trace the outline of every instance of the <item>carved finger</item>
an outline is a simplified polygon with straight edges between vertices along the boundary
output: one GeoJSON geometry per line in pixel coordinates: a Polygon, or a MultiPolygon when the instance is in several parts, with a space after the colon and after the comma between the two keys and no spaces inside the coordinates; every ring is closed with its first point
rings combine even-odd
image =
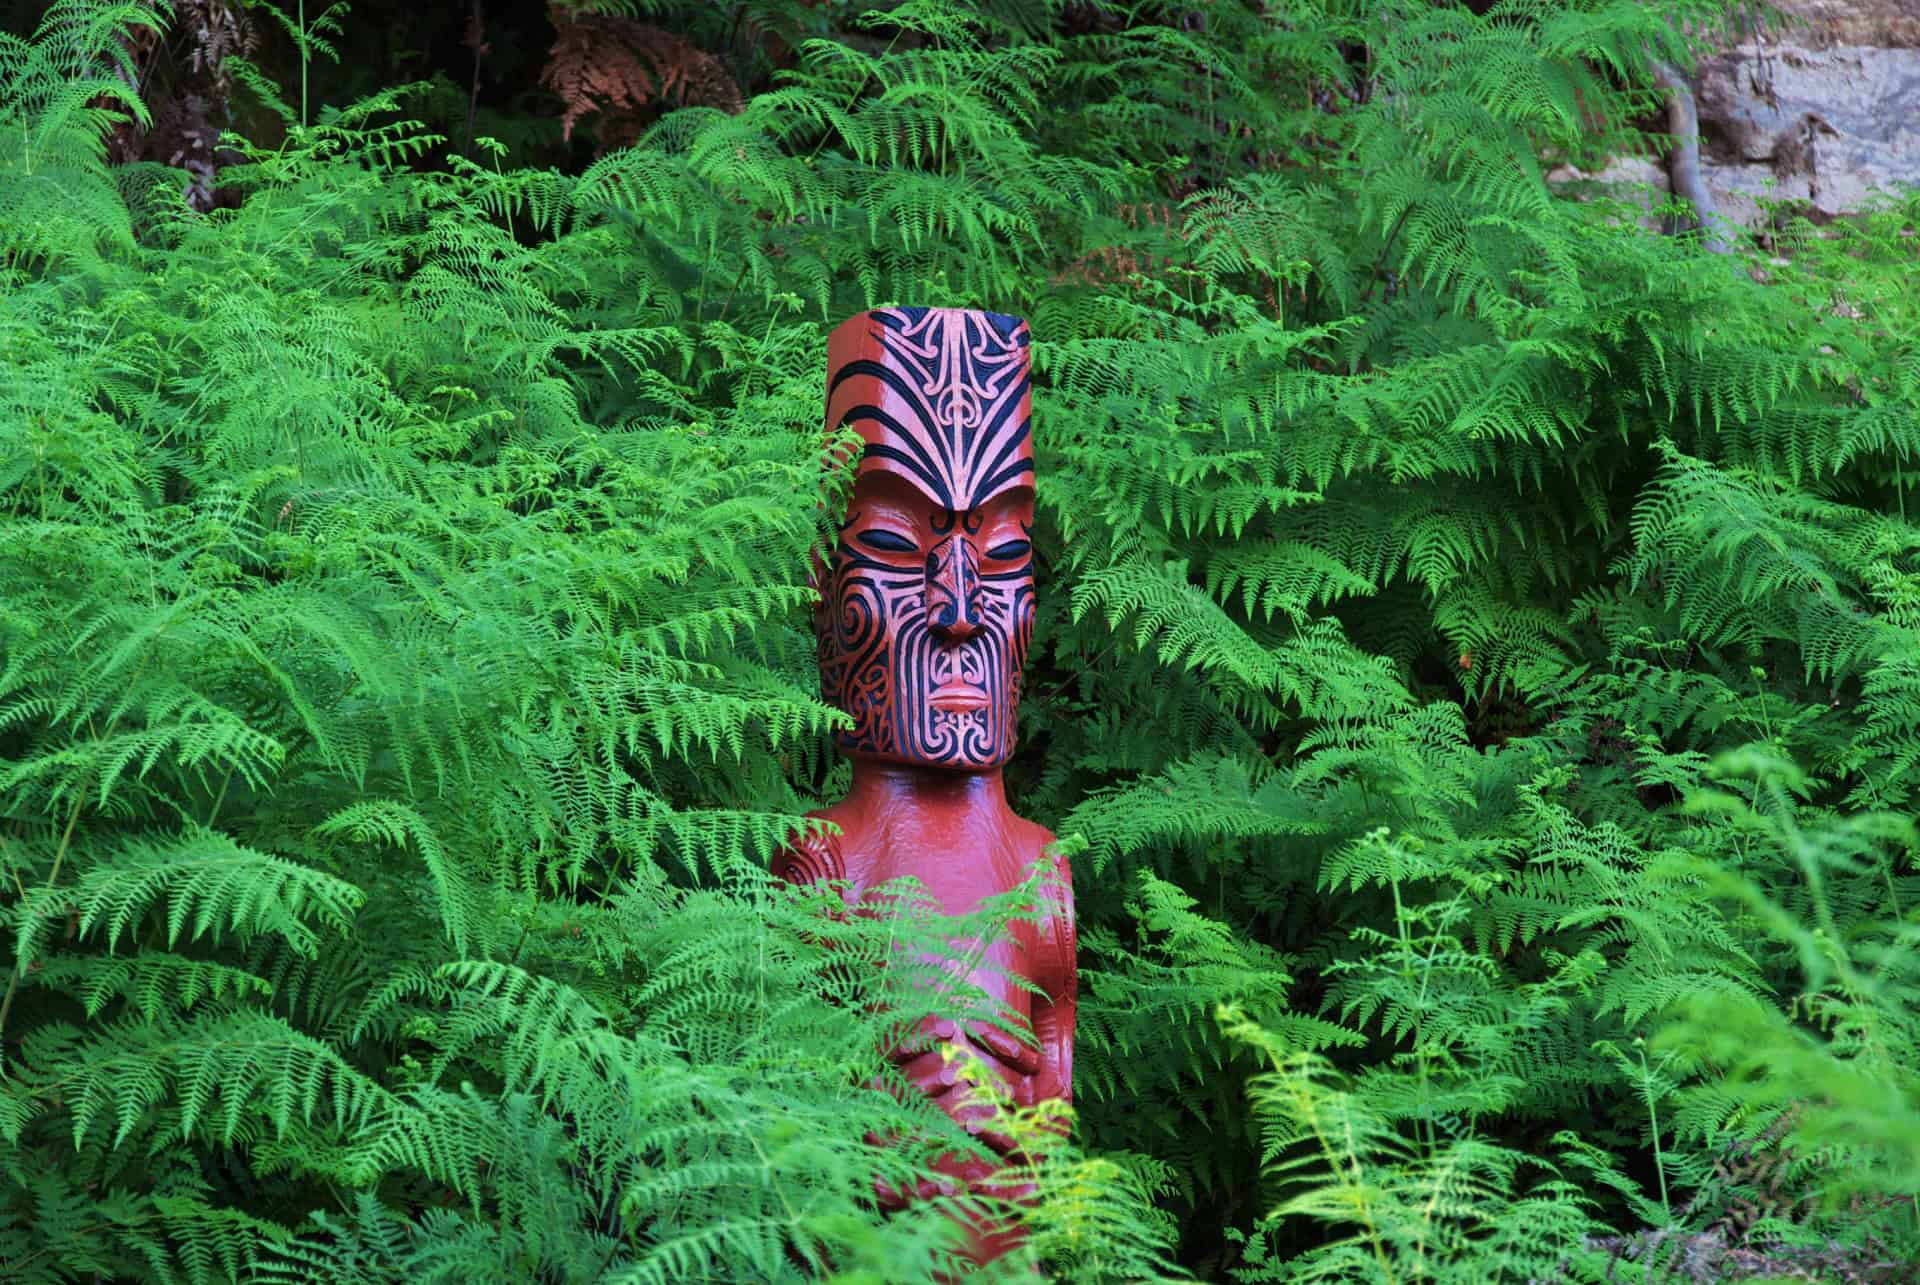
{"type": "Polygon", "coordinates": [[[963,1068],[957,1060],[949,1060],[940,1048],[923,1053],[901,1065],[902,1074],[922,1092],[931,1097],[939,1097],[948,1093],[960,1082],[963,1068]]]}
{"type": "Polygon", "coordinates": [[[954,1042],[962,1037],[959,1026],[950,1020],[934,1018],[921,1020],[888,1050],[888,1058],[898,1064],[903,1064],[929,1051],[954,1042]]]}
{"type": "Polygon", "coordinates": [[[914,1184],[909,1194],[880,1176],[873,1179],[873,1188],[876,1199],[882,1209],[890,1212],[899,1210],[912,1201],[930,1199],[936,1196],[951,1196],[957,1192],[957,1185],[949,1179],[920,1179],[914,1184]]]}

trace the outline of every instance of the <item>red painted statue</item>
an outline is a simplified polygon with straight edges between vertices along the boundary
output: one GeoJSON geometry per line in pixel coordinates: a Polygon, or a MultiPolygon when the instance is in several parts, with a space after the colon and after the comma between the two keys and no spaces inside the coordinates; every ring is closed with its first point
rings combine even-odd
{"type": "MultiPolygon", "coordinates": [[[[1008,809],[1001,770],[1013,751],[1022,669],[1033,623],[1034,584],[1030,541],[1034,512],[1028,324],[985,311],[885,308],[857,315],[836,328],[829,340],[827,426],[857,430],[863,445],[849,507],[821,577],[817,625],[824,696],[854,720],[836,743],[852,764],[852,788],[845,800],[815,814],[837,825],[838,835],[796,841],[779,856],[775,871],[791,881],[846,880],[852,903],[890,880],[913,875],[943,911],[957,916],[1021,885],[1037,866],[1046,884],[1039,922],[1018,922],[991,950],[976,980],[1030,1026],[1031,1040],[984,1023],[926,1033],[979,1054],[1015,1105],[1070,1099],[1077,976],[1071,879],[1066,861],[1045,851],[1054,836],[1008,809]]],[[[967,1091],[938,1045],[895,1055],[908,1079],[1004,1156],[1012,1145],[967,1091]]],[[[980,1191],[995,1167],[954,1157],[943,1169],[980,1191]]],[[[991,1257],[1008,1246],[976,1228],[975,1256],[991,1257]]]]}

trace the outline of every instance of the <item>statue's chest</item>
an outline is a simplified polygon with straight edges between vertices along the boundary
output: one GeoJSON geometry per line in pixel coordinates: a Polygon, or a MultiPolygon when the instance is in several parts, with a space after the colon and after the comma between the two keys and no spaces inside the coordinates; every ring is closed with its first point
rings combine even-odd
{"type": "MultiPolygon", "coordinates": [[[[1014,979],[1032,976],[1048,937],[1031,915],[1009,919],[1017,905],[1007,905],[1005,913],[996,914],[989,902],[1019,889],[1028,875],[1021,854],[1005,843],[975,846],[972,851],[908,852],[855,848],[845,854],[859,904],[879,912],[888,883],[910,876],[919,883],[922,893],[940,914],[957,917],[981,915],[975,931],[949,939],[939,957],[944,967],[960,966],[994,999],[1024,1017],[1031,1011],[1029,991],[1014,979]]],[[[1026,862],[1038,858],[1038,852],[1026,854],[1026,862]]]]}
{"type": "MultiPolygon", "coordinates": [[[[1029,873],[1028,866],[1040,857],[1040,852],[1022,853],[1006,837],[968,834],[952,845],[885,845],[853,843],[845,847],[846,865],[856,896],[863,902],[879,898],[887,885],[910,877],[941,914],[960,917],[983,911],[993,913],[988,903],[1021,887],[1029,873]]],[[[1025,927],[1032,937],[1031,926],[1015,924],[1011,928],[1025,927]]]]}

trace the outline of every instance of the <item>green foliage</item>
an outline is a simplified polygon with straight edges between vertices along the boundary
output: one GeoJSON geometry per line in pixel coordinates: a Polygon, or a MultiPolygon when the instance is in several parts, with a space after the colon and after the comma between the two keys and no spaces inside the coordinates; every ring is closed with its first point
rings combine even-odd
{"type": "MultiPolygon", "coordinates": [[[[1574,1281],[1892,1276],[1919,1256],[1920,962],[1910,811],[1920,790],[1920,525],[1906,511],[1920,416],[1914,199],[1821,230],[1783,215],[1773,257],[1719,256],[1549,187],[1543,160],[1641,144],[1653,59],[1682,63],[1725,15],[1709,2],[1301,0],[1266,5],[752,4],[736,26],[792,36],[734,56],[744,109],[681,108],[576,174],[521,166],[491,139],[460,156],[417,120],[420,85],[294,108],[258,69],[237,72],[285,137],[234,143],[221,209],[194,212],[180,171],[104,160],[113,121],[142,114],[122,34],[156,7],[62,0],[30,38],[0,34],[0,1003],[0,1275],[18,1281],[928,1281],[953,1268],[957,1214],[1019,1219],[1029,1239],[1003,1266],[1078,1280],[1574,1281]],[[821,530],[820,383],[826,329],[884,302],[993,307],[1034,321],[1042,592],[1012,790],[1075,855],[1084,983],[1073,1140],[1031,1117],[1033,1199],[1007,1208],[876,1207],[874,1179],[910,1186],[970,1139],[921,1099],[871,1089],[898,1023],[979,1012],[985,996],[931,986],[924,959],[1023,910],[946,923],[905,892],[897,916],[846,921],[763,873],[800,814],[842,785],[813,671],[806,571],[821,530]]],[[[711,5],[612,6],[722,46],[711,5]]],[[[304,56],[363,19],[337,7],[288,21],[304,56]]]]}

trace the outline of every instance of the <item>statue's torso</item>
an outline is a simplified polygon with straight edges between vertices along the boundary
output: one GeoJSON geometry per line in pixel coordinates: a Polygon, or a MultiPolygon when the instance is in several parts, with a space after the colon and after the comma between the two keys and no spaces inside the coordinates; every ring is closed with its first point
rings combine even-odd
{"type": "MultiPolygon", "coordinates": [[[[911,876],[941,913],[960,917],[975,912],[985,901],[1020,887],[1034,870],[1042,872],[1040,915],[1009,922],[993,935],[972,975],[975,983],[1030,1031],[1036,1006],[1073,1003],[1074,946],[1070,907],[1071,883],[1065,861],[1046,852],[1055,837],[1043,827],[1002,808],[955,809],[951,814],[917,812],[910,825],[880,809],[860,809],[842,803],[808,815],[834,823],[841,833],[799,841],[784,853],[775,870],[793,881],[846,880],[849,905],[872,905],[886,884],[911,876]]],[[[999,1062],[1011,1082],[1039,1073],[1043,1052],[1015,1034],[982,1026],[969,1033],[972,1046],[999,1062]]],[[[979,948],[977,941],[951,943],[943,964],[979,948]]]]}

